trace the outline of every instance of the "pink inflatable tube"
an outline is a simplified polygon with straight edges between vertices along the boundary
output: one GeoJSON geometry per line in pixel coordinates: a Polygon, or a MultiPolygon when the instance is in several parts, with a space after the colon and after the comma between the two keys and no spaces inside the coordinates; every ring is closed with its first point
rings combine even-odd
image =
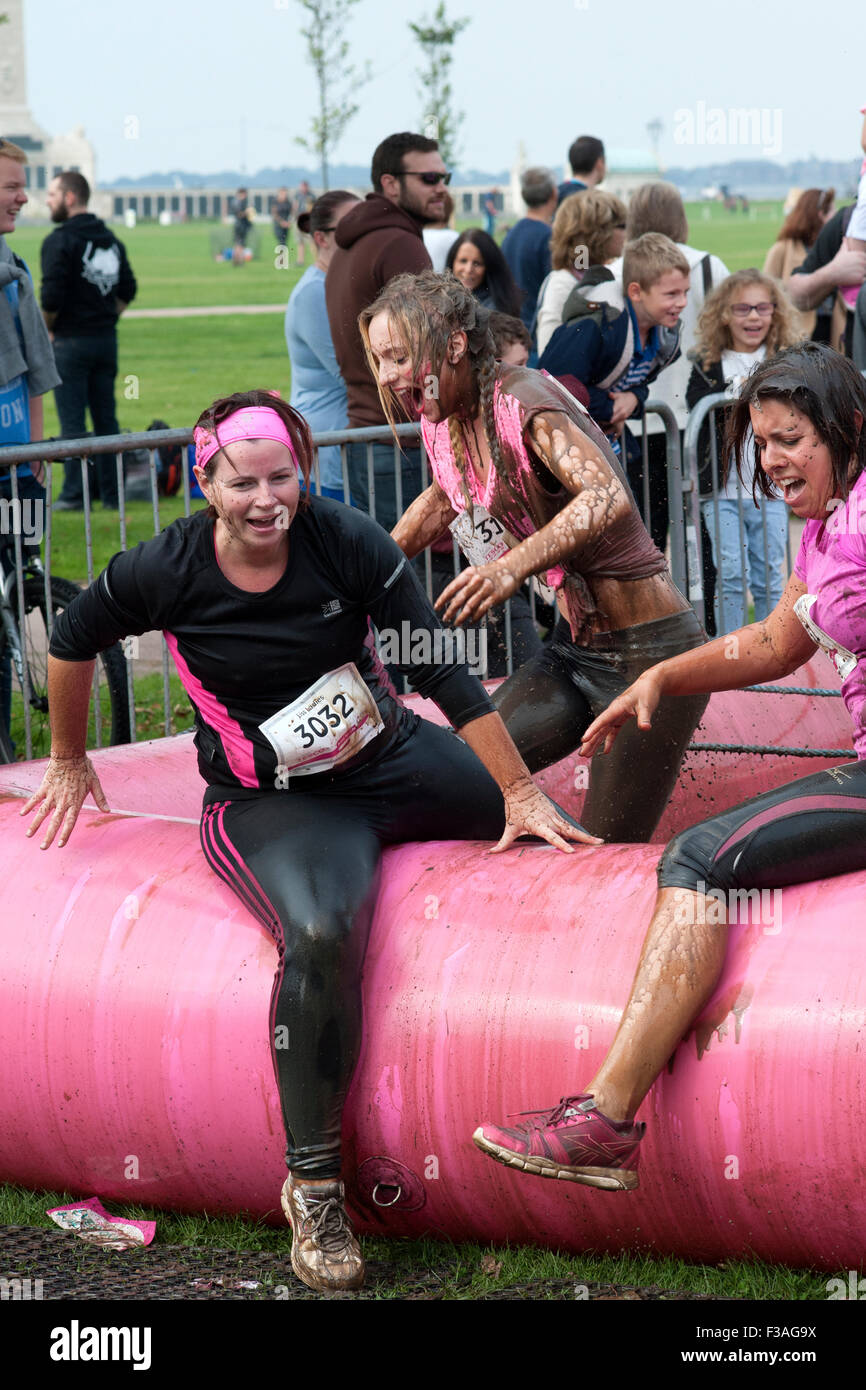
{"type": "MultiPolygon", "coordinates": [[[[648,1248],[701,1260],[748,1255],[833,1269],[859,1266],[866,1227],[862,1051],[866,1041],[866,957],[858,927],[866,888],[864,872],[789,889],[740,911],[722,980],[705,1012],[646,1101],[640,1190],[610,1194],[515,1174],[483,1158],[468,1138],[479,1119],[551,1103],[589,1078],[609,1043],[631,978],[654,896],[658,846],[604,846],[563,856],[546,847],[526,844],[493,861],[475,844],[433,842],[388,850],[364,974],[366,1045],[348,1101],[344,1131],[351,1204],[363,1231],[402,1236],[431,1232],[455,1239],[534,1241],[570,1250],[648,1248]]],[[[283,1136],[266,1030],[275,953],[271,940],[206,866],[193,823],[200,792],[188,738],[97,754],[110,802],[135,816],[86,810],[67,848],[44,855],[22,833],[19,796],[39,775],[35,765],[5,769],[0,784],[0,827],[5,909],[0,936],[0,1028],[4,1081],[0,1096],[0,1179],[182,1209],[279,1215],[283,1136]]],[[[771,696],[765,724],[793,743],[786,721],[808,725],[820,703],[821,747],[848,744],[838,701],[771,696]]],[[[706,798],[708,773],[684,776],[668,814],[681,824],[696,819],[694,787],[706,798]]],[[[701,738],[717,716],[729,735],[749,695],[715,696],[701,738]]],[[[565,763],[554,774],[564,786],[581,780],[565,763]]]]}

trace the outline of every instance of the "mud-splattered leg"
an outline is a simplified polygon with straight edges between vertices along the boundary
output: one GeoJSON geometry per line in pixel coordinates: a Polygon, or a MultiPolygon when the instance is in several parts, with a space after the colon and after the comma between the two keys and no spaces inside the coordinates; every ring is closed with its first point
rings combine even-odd
{"type": "Polygon", "coordinates": [[[725,957],[728,934],[724,907],[715,897],[681,888],[662,888],[658,894],[655,910],[644,942],[631,993],[610,1050],[595,1078],[580,1090],[594,1095],[599,1110],[615,1122],[632,1121],[642,1100],[709,997],[720,976],[725,957]]]}

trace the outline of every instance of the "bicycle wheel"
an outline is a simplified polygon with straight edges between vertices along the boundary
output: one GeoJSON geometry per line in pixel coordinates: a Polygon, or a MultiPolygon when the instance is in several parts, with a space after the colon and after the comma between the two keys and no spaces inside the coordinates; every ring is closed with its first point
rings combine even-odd
{"type": "Polygon", "coordinates": [[[5,627],[0,626],[0,764],[9,764],[15,762],[15,749],[4,714],[5,703],[2,693],[3,683],[12,683],[14,679],[12,664],[5,627]]]}
{"type": "MultiPolygon", "coordinates": [[[[50,751],[50,734],[47,693],[47,665],[48,627],[45,600],[45,585],[41,577],[32,575],[24,578],[24,602],[26,617],[25,650],[30,687],[30,716],[33,759],[46,757],[50,751]]],[[[126,663],[120,643],[116,643],[98,655],[98,702],[102,745],[130,742],[130,722],[127,696],[126,663]]],[[[26,730],[21,690],[14,690],[12,702],[11,735],[18,758],[26,756],[26,730]]],[[[52,617],[56,617],[83,591],[73,582],[59,578],[51,578],[50,583],[52,617]]],[[[96,745],[96,698],[91,701],[87,746],[96,745]]],[[[17,597],[12,603],[17,612],[17,597]]]]}

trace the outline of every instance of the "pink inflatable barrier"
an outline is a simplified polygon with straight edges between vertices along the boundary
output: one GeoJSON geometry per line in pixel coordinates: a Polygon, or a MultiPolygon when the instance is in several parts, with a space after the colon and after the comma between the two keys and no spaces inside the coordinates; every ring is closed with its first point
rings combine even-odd
{"type": "MultiPolygon", "coordinates": [[[[715,995],[642,1108],[648,1123],[638,1192],[611,1194],[518,1175],[483,1158],[469,1140],[478,1119],[549,1104],[588,1080],[612,1037],[653,901],[658,847],[609,845],[565,855],[528,843],[491,862],[477,843],[430,843],[389,849],[365,969],[366,1043],[346,1109],[345,1139],[351,1203],[362,1230],[400,1236],[431,1232],[455,1239],[533,1241],[570,1250],[648,1248],[701,1260],[748,1255],[833,1269],[857,1267],[862,1257],[866,1199],[861,1148],[865,1085],[859,1057],[866,1042],[866,956],[855,931],[866,889],[864,872],[789,889],[740,903],[726,967],[715,995]]],[[[0,827],[5,908],[0,937],[0,1041],[5,1068],[0,1103],[0,1179],[188,1210],[246,1211],[280,1220],[283,1136],[266,1032],[276,953],[270,939],[203,861],[194,824],[201,793],[187,738],[97,754],[109,802],[135,816],[86,810],[66,849],[45,854],[24,837],[18,810],[36,766],[7,768],[0,779],[0,827]]],[[[713,722],[735,743],[750,718],[736,702],[764,699],[763,738],[841,748],[850,743],[839,701],[733,694],[714,698],[700,740],[713,742],[713,722]]],[[[696,819],[712,794],[725,802],[790,776],[725,753],[714,791],[705,768],[684,773],[668,814],[673,824],[696,819]]],[[[548,774],[558,786],[580,783],[573,761],[548,774]]],[[[795,768],[802,774],[823,763],[811,759],[795,768]]]]}

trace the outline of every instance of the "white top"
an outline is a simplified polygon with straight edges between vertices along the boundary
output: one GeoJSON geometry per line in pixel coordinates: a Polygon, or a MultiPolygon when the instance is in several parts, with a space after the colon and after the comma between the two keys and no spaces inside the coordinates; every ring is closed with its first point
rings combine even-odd
{"type": "MultiPolygon", "coordinates": [[[[722,371],[726,393],[733,398],[738,394],[741,385],[758,363],[764,360],[766,353],[766,345],[762,344],[752,352],[741,352],[730,349],[723,351],[721,361],[722,371]]],[[[752,458],[752,465],[742,484],[732,463],[725,487],[718,492],[720,497],[732,500],[739,498],[752,499],[752,485],[754,473],[754,442],[751,427],[744,441],[744,459],[752,458]]]]}
{"type": "MultiPolygon", "coordinates": [[[[662,401],[673,409],[680,430],[684,430],[687,418],[686,391],[692,366],[686,355],[696,342],[697,321],[704,302],[703,275],[699,267],[707,253],[678,242],[678,248],[688,260],[691,268],[690,287],[686,306],[681,317],[680,357],[649,384],[649,397],[662,401]]],[[[715,255],[710,255],[710,272],[712,289],[718,287],[730,274],[724,263],[715,255]]],[[[648,433],[660,433],[664,427],[659,416],[650,415],[647,419],[648,433]]],[[[608,268],[621,283],[622,276],[622,257],[609,263],[608,268]]],[[[638,435],[642,432],[642,421],[628,421],[629,428],[638,435]]]]}
{"type": "Polygon", "coordinates": [[[446,268],[446,259],[451,246],[458,238],[460,233],[450,228],[432,228],[426,227],[422,229],[424,243],[432,262],[433,271],[441,274],[446,268]]]}
{"type": "Polygon", "coordinates": [[[551,271],[545,282],[539,303],[536,330],[537,349],[539,358],[544,351],[553,333],[562,324],[562,312],[569,295],[580,282],[568,268],[551,271]]]}

